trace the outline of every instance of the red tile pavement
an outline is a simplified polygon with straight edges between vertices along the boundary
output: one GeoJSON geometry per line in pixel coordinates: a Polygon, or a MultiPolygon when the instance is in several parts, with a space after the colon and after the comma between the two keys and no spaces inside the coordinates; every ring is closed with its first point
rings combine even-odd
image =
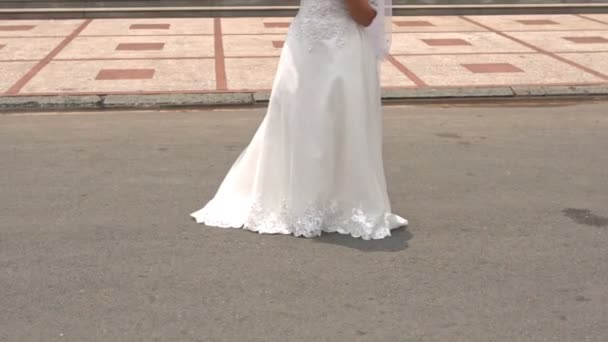
{"type": "MultiPolygon", "coordinates": [[[[45,67],[75,38],[93,21],[89,19],[83,22],[68,36],[54,49],[44,58],[35,65],[22,77],[10,88],[6,92],[6,94],[13,95],[18,94],[29,81],[30,81],[45,67]]],[[[51,82],[58,82],[61,80],[51,80],[51,82]]]]}
{"type": "Polygon", "coordinates": [[[511,34],[504,32],[499,31],[487,25],[481,23],[475,20],[474,17],[461,17],[468,21],[513,41],[530,48],[534,50],[539,53],[543,54],[561,62],[577,68],[587,74],[590,74],[596,77],[605,81],[608,81],[608,75],[605,74],[594,69],[577,63],[566,58],[562,56],[557,55],[540,47],[525,41],[521,39],[517,38],[511,34]]]}
{"type": "MultiPolygon", "coordinates": [[[[104,92],[137,93],[149,91],[196,92],[267,89],[270,85],[290,21],[286,18],[194,18],[190,19],[104,19],[75,22],[66,29],[67,21],[0,21],[0,65],[28,59],[32,61],[10,77],[5,76],[0,95],[50,94],[55,93],[70,94],[104,92]],[[43,36],[61,31],[60,37],[49,43],[48,49],[34,57],[23,52],[36,50],[35,36],[43,36]],[[15,50],[14,43],[25,48],[15,50]],[[104,36],[98,39],[86,34],[104,36]],[[206,36],[206,40],[192,38],[206,36]]],[[[576,15],[498,16],[395,17],[394,22],[393,49],[394,54],[383,64],[382,73],[383,86],[393,88],[452,86],[473,87],[481,85],[580,84],[608,83],[605,60],[597,55],[608,51],[602,44],[608,43],[608,24],[602,24],[599,19],[576,15]],[[544,32],[554,38],[549,42],[537,38],[544,32]],[[568,54],[558,53],[567,47],[568,54]]]]}
{"type": "Polygon", "coordinates": [[[101,69],[95,79],[98,80],[131,80],[152,79],[155,73],[155,69],[101,69]]]}
{"type": "MultiPolygon", "coordinates": [[[[22,94],[50,94],[54,93],[83,94],[100,94],[162,92],[207,92],[216,91],[215,68],[213,59],[199,59],[177,60],[161,59],[163,60],[97,60],[72,62],[68,61],[54,61],[50,63],[34,78],[23,88],[22,94]],[[113,69],[117,70],[130,69],[154,69],[154,74],[152,79],[102,80],[94,80],[102,69],[113,69]],[[50,80],[56,80],[52,84],[50,80]]],[[[0,63],[0,75],[2,72],[4,63],[0,63]]]]}
{"type": "Polygon", "coordinates": [[[423,80],[411,70],[404,65],[400,62],[394,57],[389,55],[388,60],[399,72],[400,72],[410,79],[416,86],[421,87],[426,87],[427,85],[425,81],[423,80]]]}
{"type": "Polygon", "coordinates": [[[135,30],[166,30],[170,29],[170,24],[158,24],[154,23],[156,24],[134,24],[130,25],[130,29],[135,30]]]}
{"type": "Polygon", "coordinates": [[[216,87],[217,90],[227,90],[227,81],[224,50],[224,49],[221,18],[214,18],[214,50],[215,54],[214,61],[215,59],[216,87]]]}
{"type": "Polygon", "coordinates": [[[121,43],[119,44],[118,44],[115,50],[122,51],[138,51],[157,50],[161,50],[165,47],[165,43],[121,43]]]}
{"type": "Polygon", "coordinates": [[[577,37],[562,37],[565,39],[572,42],[579,44],[587,44],[608,43],[608,39],[603,37],[597,36],[581,36],[577,37]]]}
{"type": "Polygon", "coordinates": [[[0,31],[27,31],[31,30],[36,27],[33,25],[0,25],[0,31]]]}
{"type": "Polygon", "coordinates": [[[593,20],[575,15],[517,15],[493,16],[489,15],[481,16],[465,16],[484,25],[500,31],[508,32],[517,31],[560,31],[599,30],[606,29],[606,26],[593,20]]]}
{"type": "Polygon", "coordinates": [[[456,39],[436,38],[434,39],[421,39],[423,42],[430,46],[456,46],[471,45],[471,43],[470,43],[465,40],[461,39],[456,39]]]}
{"type": "Polygon", "coordinates": [[[511,64],[507,63],[475,63],[471,64],[462,64],[463,67],[474,73],[507,73],[520,72],[524,72],[523,70],[511,64]]]}
{"type": "Polygon", "coordinates": [[[213,35],[213,18],[147,18],[133,18],[129,19],[95,19],[79,37],[109,37],[132,36],[154,36],[158,37],[165,36],[178,36],[213,35]]]}

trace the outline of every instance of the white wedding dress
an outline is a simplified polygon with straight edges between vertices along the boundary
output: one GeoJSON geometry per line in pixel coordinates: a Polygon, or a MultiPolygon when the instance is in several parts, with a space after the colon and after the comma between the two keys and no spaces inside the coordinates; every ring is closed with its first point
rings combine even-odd
{"type": "Polygon", "coordinates": [[[268,234],[290,234],[307,237],[319,236],[323,232],[336,232],[366,239],[380,239],[391,235],[389,230],[407,225],[407,220],[391,213],[382,159],[382,125],[378,63],[365,29],[355,23],[348,13],[343,0],[301,0],[300,9],[289,30],[281,55],[266,116],[249,144],[231,168],[213,199],[203,208],[191,214],[198,222],[211,226],[240,228],[268,234]]]}

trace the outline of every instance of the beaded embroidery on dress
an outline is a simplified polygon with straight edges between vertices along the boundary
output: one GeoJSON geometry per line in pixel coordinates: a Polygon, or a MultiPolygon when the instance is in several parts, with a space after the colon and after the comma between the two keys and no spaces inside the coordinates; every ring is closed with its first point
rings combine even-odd
{"type": "Polygon", "coordinates": [[[325,42],[336,47],[340,47],[344,44],[346,35],[349,30],[353,31],[357,29],[357,25],[350,17],[343,0],[301,0],[301,9],[295,18],[290,28],[295,36],[308,46],[309,50],[313,49],[315,44],[321,41],[325,42]]]}
{"type": "Polygon", "coordinates": [[[306,237],[318,236],[325,232],[336,232],[366,239],[379,239],[389,236],[392,229],[407,225],[407,220],[392,213],[387,191],[382,155],[382,130],[380,92],[377,59],[365,30],[351,19],[343,0],[301,0],[300,10],[290,27],[280,58],[266,115],[251,141],[234,163],[213,198],[201,209],[191,214],[198,223],[225,228],[241,228],[267,234],[289,234],[306,237]]]}

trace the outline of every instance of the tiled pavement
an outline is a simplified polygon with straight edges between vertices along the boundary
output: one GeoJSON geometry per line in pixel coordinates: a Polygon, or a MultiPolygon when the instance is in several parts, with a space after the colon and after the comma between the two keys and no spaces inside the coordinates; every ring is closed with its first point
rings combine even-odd
{"type": "MultiPolygon", "coordinates": [[[[199,19],[125,19],[38,21],[0,21],[0,95],[143,93],[200,93],[209,92],[266,90],[271,87],[278,58],[290,18],[203,18],[199,19]]],[[[479,16],[453,17],[395,17],[392,55],[384,64],[382,70],[382,85],[387,88],[500,86],[509,85],[565,85],[608,84],[608,14],[592,15],[479,16]]]]}

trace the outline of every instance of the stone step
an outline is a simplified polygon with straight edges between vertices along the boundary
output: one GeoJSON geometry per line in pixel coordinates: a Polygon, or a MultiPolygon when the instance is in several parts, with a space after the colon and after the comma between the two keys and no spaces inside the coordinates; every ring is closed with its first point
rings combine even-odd
{"type": "MultiPolygon", "coordinates": [[[[132,8],[141,7],[145,8],[164,7],[212,7],[219,6],[262,6],[266,7],[281,6],[297,6],[300,0],[283,0],[279,1],[275,0],[0,0],[0,8],[10,9],[61,8],[122,8],[127,7],[132,8]]],[[[394,5],[426,6],[441,5],[495,5],[500,4],[509,5],[532,4],[608,4],[608,0],[393,0],[394,5]]]]}
{"type": "MultiPolygon", "coordinates": [[[[282,5],[264,6],[260,4],[249,6],[188,6],[128,7],[124,6],[112,7],[27,8],[0,8],[0,19],[63,19],[86,18],[124,18],[187,17],[281,17],[292,16],[297,12],[298,6],[294,4],[290,5],[282,5]]],[[[394,15],[404,16],[465,15],[497,15],[520,14],[571,14],[608,13],[608,0],[583,3],[552,3],[484,4],[444,4],[440,5],[426,4],[411,5],[412,0],[407,0],[408,5],[394,4],[394,15]]],[[[175,0],[170,3],[174,5],[181,0],[175,0]]]]}

